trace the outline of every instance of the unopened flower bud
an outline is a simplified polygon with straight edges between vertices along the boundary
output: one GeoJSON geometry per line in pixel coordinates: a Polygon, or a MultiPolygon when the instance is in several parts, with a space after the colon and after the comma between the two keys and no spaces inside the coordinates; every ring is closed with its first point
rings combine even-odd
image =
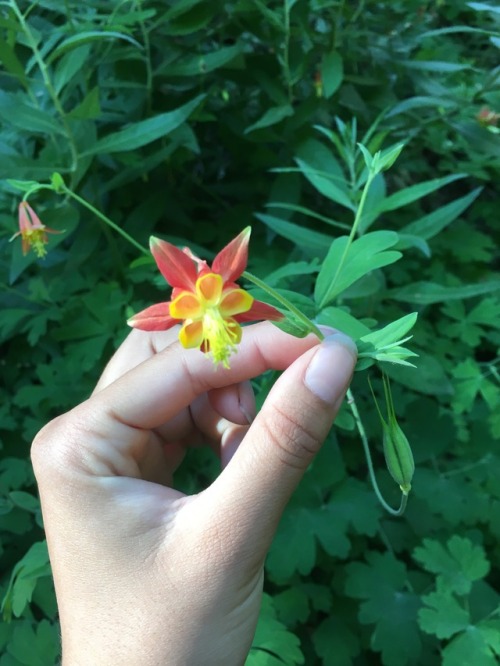
{"type": "Polygon", "coordinates": [[[411,483],[415,469],[414,459],[410,445],[406,436],[397,421],[389,381],[384,373],[383,378],[384,393],[387,409],[387,421],[383,418],[376,399],[370,381],[369,383],[383,429],[383,446],[384,454],[388,470],[392,477],[400,487],[404,495],[408,495],[411,489],[411,483]]]}
{"type": "Polygon", "coordinates": [[[386,462],[388,470],[392,477],[400,487],[403,493],[407,495],[410,491],[415,467],[412,451],[408,439],[395,419],[390,419],[389,424],[384,425],[383,448],[386,462]]]}

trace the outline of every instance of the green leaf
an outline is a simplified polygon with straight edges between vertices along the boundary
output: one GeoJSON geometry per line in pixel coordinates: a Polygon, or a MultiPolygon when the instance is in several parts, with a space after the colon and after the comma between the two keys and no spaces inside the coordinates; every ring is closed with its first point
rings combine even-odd
{"type": "Polygon", "coordinates": [[[315,299],[319,308],[322,308],[333,300],[355,282],[367,274],[374,270],[395,262],[402,256],[398,251],[385,252],[387,248],[394,246],[398,240],[398,235],[391,231],[377,231],[366,234],[349,245],[349,240],[347,236],[337,238],[332,243],[317,280],[315,290],[315,299]]]}
{"type": "Polygon", "coordinates": [[[413,553],[414,558],[423,565],[426,570],[437,575],[440,582],[440,590],[453,592],[459,595],[465,595],[470,593],[473,582],[484,578],[489,572],[489,563],[485,556],[484,550],[481,546],[473,544],[469,539],[455,535],[448,540],[445,548],[440,542],[430,539],[424,539],[423,546],[415,549],[413,553]]]}
{"type": "Polygon", "coordinates": [[[441,73],[450,73],[459,72],[471,69],[473,67],[468,64],[453,63],[442,61],[425,61],[413,60],[411,61],[405,61],[401,63],[405,68],[418,70],[426,72],[441,73]]]}
{"type": "Polygon", "coordinates": [[[131,151],[144,146],[158,139],[166,136],[172,132],[188,119],[191,114],[206,96],[202,94],[177,109],[128,125],[125,129],[109,135],[99,140],[81,155],[89,155],[127,151],[131,151]]]}
{"type": "Polygon", "coordinates": [[[435,236],[458,217],[470,206],[484,188],[477,188],[470,193],[443,206],[405,226],[401,231],[402,234],[408,234],[417,236],[423,239],[427,240],[435,236]]]}
{"type": "Polygon", "coordinates": [[[450,592],[437,591],[421,597],[427,607],[419,610],[418,619],[421,629],[427,633],[435,635],[440,639],[447,639],[457,633],[466,629],[469,625],[470,619],[468,611],[464,609],[450,592]]]}
{"type": "Polygon", "coordinates": [[[345,310],[337,307],[330,306],[322,310],[318,316],[318,322],[335,328],[350,336],[353,340],[357,340],[363,336],[370,332],[370,328],[364,323],[354,317],[345,310]]]}
{"type": "Polygon", "coordinates": [[[325,619],[321,623],[314,631],[312,635],[312,640],[318,655],[322,660],[323,666],[353,666],[353,659],[359,655],[361,651],[361,645],[358,636],[353,633],[342,619],[336,614],[325,619]]]}
{"type": "Polygon", "coordinates": [[[355,206],[349,197],[346,179],[342,168],[330,149],[317,140],[310,139],[300,146],[295,160],[303,174],[320,194],[350,210],[355,210],[355,206]]]}
{"type": "Polygon", "coordinates": [[[350,225],[332,219],[302,206],[297,205],[284,202],[270,202],[265,206],[268,208],[280,208],[282,209],[300,213],[308,217],[322,221],[330,225],[350,231],[351,227],[350,225]]]}
{"type": "Polygon", "coordinates": [[[362,624],[375,624],[370,641],[373,649],[382,653],[382,659],[385,666],[400,666],[417,663],[422,649],[422,642],[416,623],[417,610],[421,602],[417,596],[406,591],[407,574],[405,565],[389,553],[382,554],[369,551],[366,556],[367,564],[360,562],[349,563],[346,567],[345,591],[348,596],[363,600],[360,606],[359,619],[362,624]]]}
{"type": "Polygon", "coordinates": [[[20,617],[30,601],[35,587],[39,578],[50,575],[51,573],[46,541],[34,543],[31,547],[13,569],[8,587],[2,602],[2,611],[5,619],[9,620],[13,614],[16,617],[20,617]]]}
{"type": "Polygon", "coordinates": [[[365,335],[361,339],[363,342],[371,344],[376,349],[382,349],[399,341],[413,328],[419,314],[415,312],[404,316],[397,320],[376,331],[371,332],[365,335]]]}
{"type": "Polygon", "coordinates": [[[313,274],[319,272],[319,265],[317,260],[310,262],[303,261],[297,262],[291,262],[277,269],[265,277],[266,284],[273,287],[283,280],[287,278],[313,274]]]}
{"type": "Polygon", "coordinates": [[[47,64],[51,64],[56,59],[69,51],[87,44],[111,40],[121,40],[126,41],[139,49],[143,49],[142,45],[133,38],[126,34],[114,31],[79,31],[77,34],[67,38],[53,51],[47,59],[47,64]]]}
{"type": "Polygon", "coordinates": [[[0,38],[0,60],[7,71],[17,78],[21,82],[25,89],[29,88],[28,80],[23,66],[16,54],[14,49],[10,47],[6,40],[0,38]]]}
{"type": "Polygon", "coordinates": [[[244,666],[281,666],[285,665],[292,666],[303,664],[304,658],[300,648],[300,639],[289,631],[277,618],[272,598],[264,593],[258,624],[249,654],[244,666]]]}
{"type": "Polygon", "coordinates": [[[433,396],[440,395],[449,395],[453,394],[453,387],[440,360],[434,356],[419,349],[415,349],[418,356],[416,363],[418,371],[400,366],[388,365],[384,367],[384,372],[401,384],[417,392],[433,396]]]}
{"type": "Polygon", "coordinates": [[[492,5],[488,3],[476,2],[468,2],[466,5],[477,11],[486,11],[500,14],[500,7],[492,5]]]}
{"type": "Polygon", "coordinates": [[[204,75],[228,64],[243,52],[243,43],[238,43],[234,45],[225,47],[209,53],[203,53],[181,59],[173,63],[161,68],[162,75],[171,77],[176,76],[191,76],[204,75]]]}
{"type": "Polygon", "coordinates": [[[457,636],[443,649],[442,656],[443,657],[442,666],[464,666],[464,664],[478,666],[498,666],[500,654],[500,622],[497,620],[483,622],[476,626],[469,626],[464,632],[457,636]]]}
{"type": "Polygon", "coordinates": [[[288,626],[292,626],[301,623],[305,623],[309,617],[310,613],[309,603],[309,599],[304,589],[297,586],[286,589],[280,593],[273,596],[273,603],[278,615],[279,620],[283,622],[288,626]]]}
{"type": "Polygon", "coordinates": [[[378,207],[376,211],[377,215],[383,212],[392,211],[412,203],[445,186],[459,179],[465,178],[466,174],[452,174],[452,175],[441,178],[431,180],[416,184],[403,189],[387,197],[378,207]]]}
{"type": "Polygon", "coordinates": [[[100,91],[98,85],[90,90],[83,100],[67,114],[68,118],[83,120],[89,120],[98,118],[101,114],[100,99],[100,91]]]}
{"type": "Polygon", "coordinates": [[[45,666],[56,663],[60,655],[59,642],[59,630],[57,625],[49,623],[46,619],[42,619],[37,625],[27,620],[23,622],[17,623],[14,627],[11,641],[9,642],[8,651],[9,655],[19,661],[16,662],[7,662],[8,666],[18,666],[19,663],[25,666],[45,666]]]}
{"type": "Polygon", "coordinates": [[[267,560],[266,566],[270,576],[277,582],[287,581],[295,572],[307,576],[315,565],[318,543],[331,556],[346,557],[350,551],[351,543],[347,533],[351,527],[359,534],[374,535],[378,529],[379,507],[374,503],[372,494],[359,482],[353,479],[343,482],[331,492],[327,502],[323,501],[318,492],[317,483],[317,475],[310,474],[305,477],[301,485],[300,499],[292,500],[283,517],[267,560]],[[283,552],[287,552],[287,558],[283,559],[283,552]]]}
{"type": "Polygon", "coordinates": [[[277,234],[291,241],[300,247],[309,249],[320,256],[325,255],[325,249],[331,244],[331,236],[309,229],[276,217],[265,214],[256,213],[255,217],[265,224],[277,234]]]}
{"type": "Polygon", "coordinates": [[[292,116],[294,112],[292,107],[289,104],[275,107],[268,109],[261,118],[249,126],[244,130],[244,134],[247,134],[258,129],[262,129],[276,124],[282,121],[284,118],[292,116]]]}
{"type": "Polygon", "coordinates": [[[20,94],[10,93],[0,90],[0,117],[1,119],[19,129],[34,133],[64,135],[65,131],[64,127],[60,121],[45,111],[30,104],[25,94],[20,94]]]}
{"type": "Polygon", "coordinates": [[[329,53],[324,55],[321,64],[321,76],[323,87],[323,94],[326,99],[330,99],[340,86],[342,82],[344,73],[343,70],[343,60],[341,55],[335,49],[329,53]]]}
{"type": "Polygon", "coordinates": [[[396,300],[401,301],[425,305],[456,299],[463,299],[470,298],[487,293],[498,291],[500,288],[500,280],[491,280],[491,281],[454,287],[450,287],[430,282],[419,282],[399,288],[390,291],[390,296],[396,300]]]}
{"type": "Polygon", "coordinates": [[[84,66],[90,54],[91,46],[87,44],[79,47],[65,54],[57,65],[53,80],[53,84],[57,95],[59,95],[66,85],[71,81],[84,66]]]}

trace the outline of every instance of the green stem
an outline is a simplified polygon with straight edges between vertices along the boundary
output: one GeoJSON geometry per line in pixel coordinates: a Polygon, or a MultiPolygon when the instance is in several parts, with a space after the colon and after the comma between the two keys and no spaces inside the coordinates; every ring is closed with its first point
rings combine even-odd
{"type": "Polygon", "coordinates": [[[293,96],[291,77],[289,57],[290,28],[290,15],[289,0],[283,0],[284,2],[285,37],[284,48],[283,65],[289,102],[292,102],[293,96]]]}
{"type": "MultiPolygon", "coordinates": [[[[341,272],[358,227],[361,220],[369,190],[372,182],[376,175],[376,172],[370,171],[362,193],[353,224],[344,251],[338,264],[333,278],[331,282],[332,286],[336,282],[341,272]]],[[[323,301],[319,306],[320,310],[325,304],[323,301]]]]}
{"type": "Polygon", "coordinates": [[[97,217],[120,235],[142,253],[150,257],[150,251],[138,242],[131,236],[109,218],[102,213],[91,204],[81,197],[73,192],[64,185],[60,188],[68,197],[72,198],[93,213],[97,217]]]}
{"type": "Polygon", "coordinates": [[[19,9],[15,0],[10,0],[9,4],[18,19],[41,73],[47,91],[52,100],[54,106],[61,118],[67,138],[71,154],[72,163],[70,169],[72,173],[77,170],[78,156],[75,140],[67,119],[65,112],[61,104],[53,85],[44,61],[29,27],[22,13],[19,9]]]}
{"type": "Polygon", "coordinates": [[[375,493],[379,501],[385,510],[392,515],[398,517],[402,515],[405,511],[408,499],[408,494],[402,493],[401,502],[399,508],[395,509],[388,504],[383,497],[377,482],[371,455],[367,436],[351,389],[347,390],[347,400],[356,423],[357,429],[361,438],[366,459],[371,483],[375,493]]]}
{"type": "Polygon", "coordinates": [[[247,271],[243,271],[242,277],[251,282],[268,293],[272,297],[291,312],[312,332],[321,340],[323,340],[324,336],[320,329],[305,315],[285,297],[270,287],[263,281],[247,271]]]}

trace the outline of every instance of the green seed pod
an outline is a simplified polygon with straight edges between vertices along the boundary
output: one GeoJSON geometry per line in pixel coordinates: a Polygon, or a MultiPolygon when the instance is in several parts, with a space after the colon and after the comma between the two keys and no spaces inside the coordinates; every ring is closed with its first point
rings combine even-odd
{"type": "Polygon", "coordinates": [[[395,419],[390,418],[389,424],[384,425],[383,448],[386,462],[388,470],[392,477],[398,484],[405,495],[409,494],[411,487],[411,483],[415,468],[412,451],[407,438],[399,425],[395,419]]]}
{"type": "Polygon", "coordinates": [[[411,488],[411,483],[415,469],[415,465],[411,448],[407,438],[398,423],[396,417],[389,381],[384,373],[383,378],[384,394],[387,407],[387,423],[381,413],[370,382],[370,387],[383,428],[383,446],[384,454],[388,470],[392,477],[400,487],[404,495],[408,495],[411,488]]]}

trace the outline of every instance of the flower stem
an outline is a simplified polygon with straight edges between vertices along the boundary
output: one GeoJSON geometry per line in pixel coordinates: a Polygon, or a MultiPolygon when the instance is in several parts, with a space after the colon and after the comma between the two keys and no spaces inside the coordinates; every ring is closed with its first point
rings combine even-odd
{"type": "Polygon", "coordinates": [[[18,7],[16,0],[9,0],[9,5],[15,14],[24,33],[27,42],[33,53],[34,58],[39,68],[47,91],[51,99],[56,110],[61,118],[71,154],[71,162],[70,171],[72,174],[76,171],[78,163],[78,153],[74,136],[69,124],[67,117],[53,84],[46,65],[41,54],[36,41],[27,23],[23,14],[18,7]]]}
{"type": "Polygon", "coordinates": [[[398,517],[402,515],[405,511],[408,499],[408,494],[403,492],[399,508],[395,509],[388,504],[383,497],[377,482],[372,460],[367,436],[351,389],[347,390],[347,400],[355,421],[358,432],[362,441],[364,451],[368,467],[371,484],[378,499],[384,509],[392,515],[398,517]]]}
{"type": "MultiPolygon", "coordinates": [[[[372,182],[376,175],[375,171],[370,170],[363,190],[359,204],[357,208],[355,217],[346,245],[331,282],[332,286],[336,282],[341,272],[349,251],[351,245],[354,239],[358,227],[361,220],[369,190],[372,182]]],[[[320,309],[326,304],[323,302],[318,305],[320,309]]]]}
{"type": "Polygon", "coordinates": [[[320,340],[324,340],[324,336],[320,329],[305,315],[285,297],[257,277],[247,271],[244,271],[241,276],[265,291],[296,316],[306,326],[309,331],[314,333],[320,340]]]}
{"type": "Polygon", "coordinates": [[[60,185],[60,190],[64,192],[68,197],[72,198],[93,213],[97,217],[120,235],[142,253],[150,257],[150,251],[138,242],[120,227],[91,204],[68,188],[64,185],[60,185]]]}

